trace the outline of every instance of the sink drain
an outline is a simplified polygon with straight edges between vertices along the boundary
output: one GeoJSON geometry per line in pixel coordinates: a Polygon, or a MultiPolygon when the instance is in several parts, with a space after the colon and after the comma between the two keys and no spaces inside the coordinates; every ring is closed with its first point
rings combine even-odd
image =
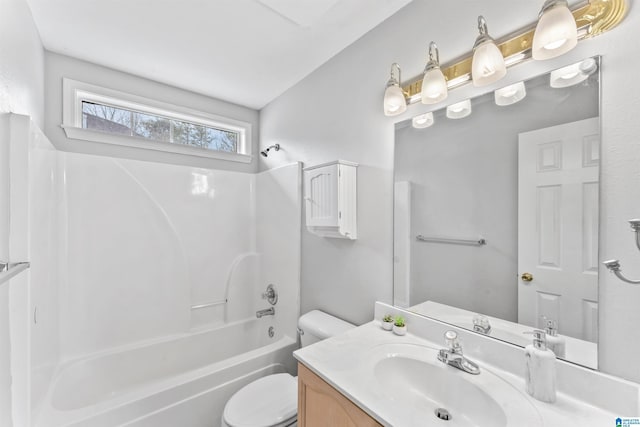
{"type": "Polygon", "coordinates": [[[442,420],[451,420],[452,417],[450,413],[446,409],[442,408],[437,408],[435,411],[435,413],[436,417],[442,420]]]}

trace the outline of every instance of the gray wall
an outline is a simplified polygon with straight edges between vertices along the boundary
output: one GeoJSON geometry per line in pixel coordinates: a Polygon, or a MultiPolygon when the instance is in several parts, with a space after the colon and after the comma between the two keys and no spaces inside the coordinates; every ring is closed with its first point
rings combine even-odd
{"type": "Polygon", "coordinates": [[[45,58],[45,133],[59,150],[118,157],[224,170],[247,172],[256,172],[258,163],[259,115],[258,111],[174,87],[77,59],[47,51],[45,58]],[[252,138],[251,145],[254,156],[251,163],[247,164],[155,151],[68,139],[60,125],[62,121],[62,81],[64,77],[160,101],[174,104],[217,115],[251,123],[252,127],[252,138]]]}
{"type": "Polygon", "coordinates": [[[599,116],[599,88],[596,74],[580,85],[559,89],[549,88],[549,75],[544,75],[526,82],[527,98],[511,106],[496,106],[492,92],[472,99],[472,115],[456,120],[447,119],[444,110],[435,111],[435,124],[430,128],[416,129],[404,122],[395,133],[395,181],[408,181],[412,182],[411,219],[411,236],[417,235],[474,238],[480,235],[487,239],[487,245],[482,247],[440,244],[427,244],[411,239],[411,306],[429,300],[517,322],[517,277],[518,212],[518,133],[599,116]]]}
{"type": "MultiPolygon", "coordinates": [[[[28,6],[23,0],[0,0],[0,114],[10,112],[30,115],[37,124],[43,125],[44,52],[28,6]]],[[[9,317],[9,285],[0,285],[0,426],[10,426],[12,417],[11,400],[11,365],[10,361],[11,349],[9,317]]],[[[9,218],[7,145],[8,136],[6,127],[0,125],[0,259],[5,260],[9,259],[8,236],[9,218]]],[[[8,121],[2,120],[2,124],[6,125],[8,121]]]]}
{"type": "MultiPolygon", "coordinates": [[[[394,123],[435,108],[419,105],[410,107],[401,118],[385,118],[382,113],[382,97],[391,62],[400,62],[404,77],[415,77],[423,71],[428,41],[435,40],[440,48],[440,57],[445,62],[470,51],[476,36],[476,19],[481,13],[486,17],[491,35],[500,37],[533,22],[539,13],[540,2],[518,2],[518,8],[509,0],[437,2],[414,0],[411,4],[371,31],[267,106],[261,112],[261,146],[281,142],[285,151],[261,161],[260,168],[265,169],[296,160],[311,165],[338,158],[359,162],[358,179],[358,241],[350,242],[322,239],[303,232],[301,312],[319,308],[351,321],[361,323],[372,318],[374,300],[392,302],[392,212],[394,123]]],[[[640,122],[636,117],[640,106],[640,90],[636,78],[640,63],[636,41],[640,36],[640,8],[631,4],[627,19],[610,33],[580,43],[572,52],[554,60],[528,62],[510,70],[505,80],[485,89],[491,90],[597,54],[603,54],[602,140],[603,144],[601,235],[601,255],[603,259],[616,257],[626,261],[626,274],[640,277],[638,258],[626,220],[640,215],[640,148],[638,141],[640,122]]],[[[603,371],[640,381],[640,340],[630,339],[640,321],[640,287],[622,283],[605,270],[600,269],[600,359],[603,371]]],[[[480,93],[470,84],[449,93],[449,104],[480,93]]]]}

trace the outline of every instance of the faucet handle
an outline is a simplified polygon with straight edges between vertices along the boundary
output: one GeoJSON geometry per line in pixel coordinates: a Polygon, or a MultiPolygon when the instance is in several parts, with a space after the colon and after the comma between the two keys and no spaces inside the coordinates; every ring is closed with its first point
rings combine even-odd
{"type": "Polygon", "coordinates": [[[479,326],[483,328],[486,328],[490,326],[490,322],[488,317],[484,315],[480,314],[475,314],[472,320],[474,326],[479,326]]]}
{"type": "Polygon", "coordinates": [[[452,330],[448,330],[444,335],[446,345],[448,346],[451,351],[457,352],[461,352],[462,349],[460,344],[458,340],[458,334],[454,331],[452,330]]]}
{"type": "Polygon", "coordinates": [[[273,284],[269,284],[266,289],[266,290],[262,295],[262,299],[266,299],[271,305],[275,305],[278,301],[278,295],[276,290],[273,284]]]}

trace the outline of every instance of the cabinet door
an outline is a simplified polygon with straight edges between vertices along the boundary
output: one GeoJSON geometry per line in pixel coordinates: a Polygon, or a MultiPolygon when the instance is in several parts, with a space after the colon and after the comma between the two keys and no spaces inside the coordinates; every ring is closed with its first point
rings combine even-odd
{"type": "Polygon", "coordinates": [[[338,226],[338,165],[336,164],[310,170],[305,172],[305,190],[306,212],[306,222],[307,226],[321,227],[338,226]]]}
{"type": "Polygon", "coordinates": [[[377,427],[381,425],[352,402],[339,392],[303,365],[298,364],[298,427],[377,427]]]}

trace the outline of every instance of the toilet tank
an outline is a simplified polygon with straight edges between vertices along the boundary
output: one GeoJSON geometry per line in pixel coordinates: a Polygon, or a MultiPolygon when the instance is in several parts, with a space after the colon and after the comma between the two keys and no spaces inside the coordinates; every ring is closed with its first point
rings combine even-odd
{"type": "Polygon", "coordinates": [[[301,316],[299,320],[298,325],[300,331],[302,348],[324,339],[335,336],[355,327],[355,325],[349,323],[323,312],[318,310],[313,310],[301,316]]]}

